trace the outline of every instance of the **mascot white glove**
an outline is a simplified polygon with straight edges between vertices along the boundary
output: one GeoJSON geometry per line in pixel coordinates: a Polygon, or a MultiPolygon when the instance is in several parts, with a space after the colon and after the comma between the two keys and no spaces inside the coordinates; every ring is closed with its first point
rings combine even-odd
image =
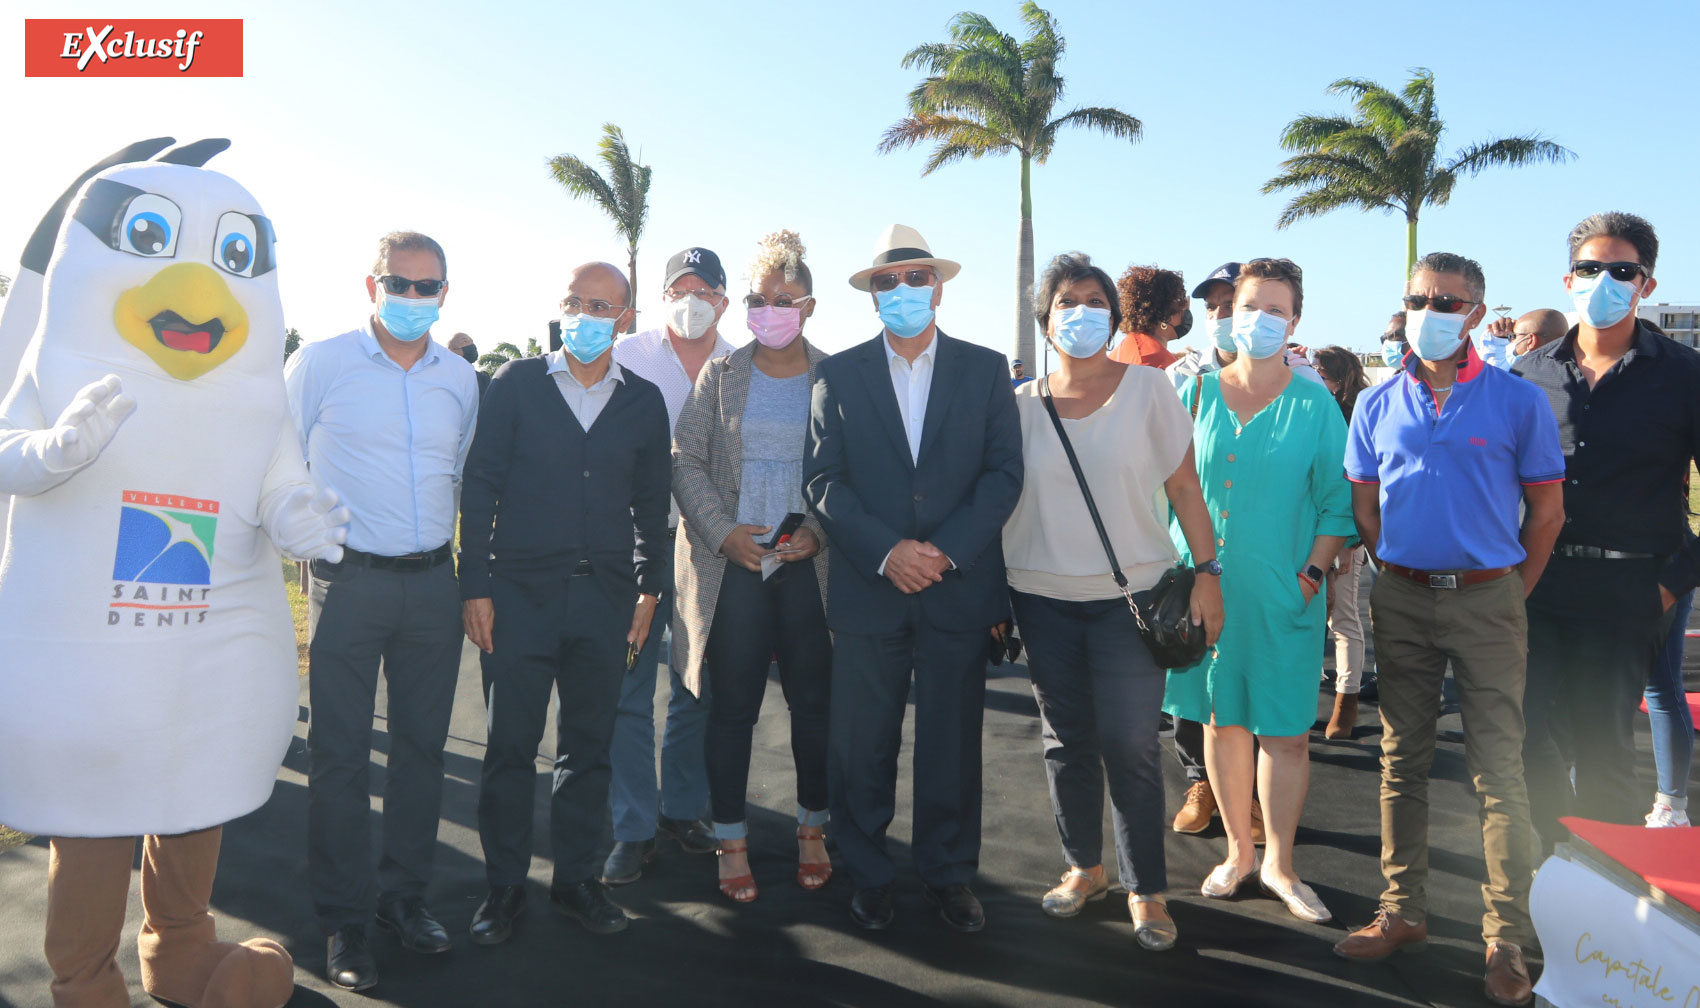
{"type": "Polygon", "coordinates": [[[47,491],[95,461],[113,438],[122,423],[136,407],[135,399],[121,393],[121,382],[115,375],[109,375],[80,389],[50,428],[39,430],[0,430],[0,492],[28,496],[47,491]]]}
{"type": "Polygon", "coordinates": [[[341,561],[351,515],[348,508],[339,506],[339,499],[335,492],[327,489],[316,492],[310,487],[299,486],[280,495],[270,507],[265,508],[261,516],[262,526],[278,548],[289,557],[304,560],[320,559],[335,563],[341,561]]]}

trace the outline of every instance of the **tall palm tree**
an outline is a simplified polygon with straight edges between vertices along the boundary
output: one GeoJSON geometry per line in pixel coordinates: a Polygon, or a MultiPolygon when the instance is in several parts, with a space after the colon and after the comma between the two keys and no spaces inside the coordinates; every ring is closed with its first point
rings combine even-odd
{"type": "MultiPolygon", "coordinates": [[[[626,240],[628,252],[628,277],[634,302],[637,292],[637,248],[647,221],[648,209],[647,197],[651,182],[651,167],[637,163],[631,154],[620,129],[611,122],[603,126],[597,154],[607,170],[607,177],[576,156],[563,154],[550,158],[548,164],[551,175],[573,197],[591,199],[612,219],[617,234],[626,240]]],[[[634,312],[626,331],[636,331],[634,312]]]]}
{"type": "Polygon", "coordinates": [[[882,154],[921,143],[935,144],[922,170],[923,176],[957,160],[1014,152],[1020,156],[1020,215],[1015,338],[1017,358],[1033,361],[1035,323],[1033,310],[1034,248],[1032,225],[1031,164],[1044,164],[1052,151],[1058,131],[1066,126],[1083,126],[1136,143],[1143,135],[1139,119],[1112,107],[1080,107],[1052,119],[1052,112],[1065,86],[1056,68],[1066,46],[1055,19],[1031,0],[1025,0],[1020,13],[1029,35],[1021,42],[999,30],[985,15],[960,12],[949,24],[950,41],[923,44],[911,50],[901,62],[904,69],[919,69],[928,75],[908,94],[909,115],[886,130],[877,148],[882,154]]]}
{"type": "Polygon", "coordinates": [[[1353,96],[1353,116],[1302,115],[1288,124],[1281,136],[1282,148],[1297,153],[1281,163],[1282,172],[1261,187],[1265,194],[1288,188],[1301,190],[1283,209],[1276,226],[1284,229],[1296,221],[1346,207],[1402,213],[1407,221],[1407,275],[1416,258],[1418,217],[1423,206],[1446,206],[1458,179],[1493,166],[1515,167],[1538,162],[1562,163],[1574,157],[1573,152],[1536,133],[1481,141],[1443,158],[1439,146],[1446,125],[1437,113],[1433,73],[1418,67],[1398,94],[1368,79],[1343,78],[1328,86],[1329,94],[1353,96]]]}

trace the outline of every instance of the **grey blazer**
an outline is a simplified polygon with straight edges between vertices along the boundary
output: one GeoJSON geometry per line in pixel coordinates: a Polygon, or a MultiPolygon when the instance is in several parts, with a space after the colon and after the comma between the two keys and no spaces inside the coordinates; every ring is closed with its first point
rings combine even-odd
{"type": "MultiPolygon", "coordinates": [[[[738,524],[736,519],[742,475],[741,425],[751,378],[755,342],[706,363],[674,428],[672,455],[672,489],[681,513],[680,532],[675,541],[675,596],[671,625],[673,662],[690,692],[699,697],[704,696],[703,662],[727,559],[718,548],[738,524]]],[[[827,538],[812,513],[805,522],[823,546],[812,560],[824,607],[827,588],[827,538]]],[[[805,341],[809,380],[812,386],[826,354],[805,341]]],[[[805,417],[798,431],[801,445],[808,424],[805,417]]]]}

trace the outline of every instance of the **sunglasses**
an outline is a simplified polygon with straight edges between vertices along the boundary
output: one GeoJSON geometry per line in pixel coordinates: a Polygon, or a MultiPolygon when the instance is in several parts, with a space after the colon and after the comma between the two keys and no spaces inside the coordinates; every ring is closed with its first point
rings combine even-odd
{"type": "Polygon", "coordinates": [[[781,294],[771,302],[759,294],[751,294],[746,296],[743,300],[746,308],[754,310],[769,306],[785,309],[801,306],[802,302],[814,300],[811,294],[794,299],[785,294],[781,294]]]}
{"type": "Polygon", "coordinates": [[[875,291],[886,292],[894,289],[900,282],[912,287],[926,287],[933,283],[935,274],[931,269],[914,269],[900,273],[882,273],[870,277],[870,285],[875,291]]]}
{"type": "Polygon", "coordinates": [[[1651,276],[1645,267],[1638,263],[1626,261],[1604,262],[1592,260],[1579,260],[1571,263],[1571,274],[1581,278],[1592,278],[1605,271],[1618,281],[1629,282],[1639,275],[1651,276]]]}
{"type": "Polygon", "coordinates": [[[1402,300],[1407,309],[1414,311],[1430,308],[1438,312],[1448,314],[1460,312],[1466,305],[1477,305],[1482,302],[1468,300],[1448,295],[1427,296],[1423,295],[1405,295],[1402,300]]]}
{"type": "Polygon", "coordinates": [[[446,281],[434,279],[413,280],[395,275],[385,275],[374,278],[390,295],[404,296],[410,289],[416,290],[421,297],[435,297],[446,286],[446,281]]]}

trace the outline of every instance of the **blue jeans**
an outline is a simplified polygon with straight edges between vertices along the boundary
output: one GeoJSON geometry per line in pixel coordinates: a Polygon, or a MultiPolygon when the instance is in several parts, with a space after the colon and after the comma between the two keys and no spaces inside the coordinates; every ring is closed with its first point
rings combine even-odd
{"type": "Polygon", "coordinates": [[[1653,668],[1644,696],[1648,707],[1659,794],[1669,797],[1685,798],[1694,749],[1694,731],[1691,713],[1687,703],[1682,671],[1686,630],[1695,595],[1693,589],[1674,602],[1672,623],[1659,657],[1653,668]]]}
{"type": "Polygon", "coordinates": [[[654,617],[651,632],[632,670],[623,674],[610,755],[613,773],[609,796],[614,840],[624,842],[644,841],[655,836],[657,813],[670,818],[692,820],[703,818],[708,813],[709,797],[704,744],[710,706],[707,697],[699,701],[684,685],[669,656],[670,691],[661,750],[660,782],[658,787],[655,746],[655,696],[659,675],[659,649],[672,612],[673,585],[669,578],[654,617]]]}

